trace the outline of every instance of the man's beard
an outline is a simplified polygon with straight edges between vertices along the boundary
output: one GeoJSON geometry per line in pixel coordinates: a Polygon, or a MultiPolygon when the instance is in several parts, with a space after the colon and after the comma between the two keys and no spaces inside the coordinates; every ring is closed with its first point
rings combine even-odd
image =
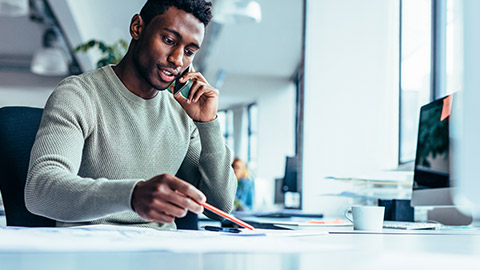
{"type": "Polygon", "coordinates": [[[156,84],[154,84],[151,78],[157,75],[150,74],[146,66],[145,66],[140,63],[139,56],[138,58],[136,54],[134,54],[133,60],[136,67],[141,77],[154,89],[158,91],[162,91],[168,88],[170,86],[169,85],[163,88],[160,86],[156,84]]]}

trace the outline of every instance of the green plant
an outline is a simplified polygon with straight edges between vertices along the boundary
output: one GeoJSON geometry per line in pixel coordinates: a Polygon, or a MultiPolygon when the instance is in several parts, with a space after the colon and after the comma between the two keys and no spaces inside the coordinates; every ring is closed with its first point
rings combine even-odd
{"type": "Polygon", "coordinates": [[[121,39],[111,45],[108,45],[101,41],[95,40],[93,39],[85,43],[78,45],[75,49],[76,52],[81,51],[86,52],[93,48],[98,48],[102,54],[101,58],[97,62],[97,67],[99,68],[111,64],[118,64],[123,57],[127,50],[129,44],[125,40],[121,39]]]}
{"type": "Polygon", "coordinates": [[[438,121],[442,114],[443,106],[439,106],[431,110],[426,112],[424,117],[420,118],[421,126],[425,126],[430,127],[419,130],[419,144],[423,145],[418,152],[418,164],[428,168],[432,167],[431,161],[441,157],[443,155],[448,155],[449,145],[449,120],[438,121]]]}

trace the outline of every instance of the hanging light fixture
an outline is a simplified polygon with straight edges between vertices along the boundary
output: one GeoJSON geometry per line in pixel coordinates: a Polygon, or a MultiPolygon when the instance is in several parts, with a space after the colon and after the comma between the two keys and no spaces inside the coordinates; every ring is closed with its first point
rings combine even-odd
{"type": "Polygon", "coordinates": [[[58,37],[56,31],[52,28],[48,28],[45,32],[43,38],[43,47],[35,52],[31,65],[31,72],[39,75],[52,76],[61,76],[69,74],[69,61],[64,51],[57,46],[58,42],[58,37]]]}
{"type": "Polygon", "coordinates": [[[242,23],[248,23],[252,22],[259,23],[262,17],[261,14],[261,8],[259,3],[255,1],[249,0],[221,0],[215,3],[213,14],[213,21],[221,24],[242,23]]]}
{"type": "Polygon", "coordinates": [[[29,9],[28,0],[0,0],[0,16],[23,16],[28,14],[29,13],[29,9]]]}

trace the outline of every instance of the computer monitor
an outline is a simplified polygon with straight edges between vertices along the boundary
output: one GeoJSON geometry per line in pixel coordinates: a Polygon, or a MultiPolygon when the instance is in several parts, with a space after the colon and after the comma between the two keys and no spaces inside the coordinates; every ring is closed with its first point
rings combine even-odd
{"type": "Polygon", "coordinates": [[[297,157],[288,157],[287,155],[286,159],[285,168],[285,173],[284,175],[282,189],[284,193],[287,192],[297,192],[298,190],[298,161],[297,157]]]}
{"type": "Polygon", "coordinates": [[[449,147],[449,116],[441,119],[445,97],[434,101],[421,107],[420,112],[417,141],[417,145],[414,172],[414,178],[412,200],[412,206],[423,205],[453,205],[453,201],[451,195],[449,174],[450,170],[450,163],[449,158],[450,154],[449,147]]]}
{"type": "Polygon", "coordinates": [[[285,166],[285,172],[282,185],[282,191],[284,194],[284,207],[294,209],[301,209],[301,198],[299,185],[298,164],[298,156],[288,157],[287,155],[285,166]]]}
{"type": "Polygon", "coordinates": [[[428,219],[432,219],[448,225],[464,225],[471,223],[471,218],[462,214],[454,207],[453,196],[454,189],[451,180],[450,174],[452,152],[450,146],[450,135],[449,128],[451,111],[451,107],[453,96],[447,96],[436,100],[421,107],[417,140],[417,147],[414,170],[414,179],[411,204],[413,206],[423,206],[434,207],[429,214],[428,219]]]}

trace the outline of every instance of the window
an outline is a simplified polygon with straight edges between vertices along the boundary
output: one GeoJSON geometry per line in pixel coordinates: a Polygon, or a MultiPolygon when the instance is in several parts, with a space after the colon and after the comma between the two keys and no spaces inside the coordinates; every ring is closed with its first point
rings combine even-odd
{"type": "Polygon", "coordinates": [[[441,93],[441,96],[450,94],[461,89],[463,84],[462,80],[463,68],[463,46],[462,41],[463,39],[462,34],[463,32],[461,18],[461,2],[458,0],[446,0],[446,62],[445,66],[446,72],[446,88],[444,93],[441,93]]]}
{"type": "Polygon", "coordinates": [[[426,103],[462,89],[463,55],[463,32],[461,20],[461,1],[457,0],[401,0],[401,39],[400,110],[400,164],[414,160],[415,155],[418,121],[419,108],[426,103]]]}
{"type": "Polygon", "coordinates": [[[257,123],[257,111],[258,109],[256,104],[250,104],[248,107],[248,162],[252,164],[255,164],[256,159],[257,139],[258,130],[257,123]]]}
{"type": "Polygon", "coordinates": [[[224,137],[225,142],[229,147],[233,149],[233,112],[230,110],[222,110],[217,112],[218,119],[220,123],[221,131],[224,137]]]}
{"type": "Polygon", "coordinates": [[[419,108],[430,101],[432,97],[431,90],[431,54],[432,48],[431,44],[432,30],[432,4],[431,0],[401,0],[401,38],[400,51],[401,59],[400,63],[401,67],[400,84],[400,143],[399,162],[403,163],[414,160],[415,154],[418,123],[419,108]]]}
{"type": "Polygon", "coordinates": [[[257,123],[257,104],[251,104],[244,107],[240,110],[236,109],[231,109],[221,110],[217,112],[219,122],[220,122],[221,131],[224,137],[226,143],[232,150],[240,151],[233,154],[237,157],[244,157],[249,164],[255,163],[256,159],[257,139],[258,134],[257,123]],[[241,126],[241,130],[235,131],[234,128],[234,121],[242,121],[242,124],[237,126],[241,126]],[[235,116],[234,113],[242,114],[242,117],[235,116]],[[241,145],[234,145],[236,141],[241,145]]]}

